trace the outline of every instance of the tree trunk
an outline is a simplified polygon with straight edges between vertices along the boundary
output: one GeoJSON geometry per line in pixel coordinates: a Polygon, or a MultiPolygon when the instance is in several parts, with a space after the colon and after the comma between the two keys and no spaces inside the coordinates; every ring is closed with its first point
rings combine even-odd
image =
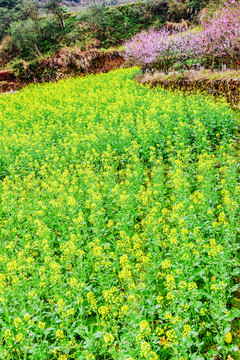
{"type": "Polygon", "coordinates": [[[42,55],[36,43],[34,45],[35,52],[34,50],[34,55],[37,57],[41,57],[42,55]]]}
{"type": "Polygon", "coordinates": [[[58,14],[59,19],[61,28],[63,31],[65,28],[65,23],[64,19],[62,15],[58,14]]]}

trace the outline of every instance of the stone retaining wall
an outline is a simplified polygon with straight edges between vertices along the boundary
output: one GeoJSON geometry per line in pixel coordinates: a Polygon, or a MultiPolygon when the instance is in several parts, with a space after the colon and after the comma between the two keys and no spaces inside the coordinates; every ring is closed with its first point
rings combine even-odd
{"type": "Polygon", "coordinates": [[[240,107],[240,79],[230,79],[230,80],[222,78],[216,79],[200,78],[202,79],[190,79],[184,78],[162,79],[156,77],[156,79],[152,78],[148,80],[137,80],[144,84],[149,84],[154,87],[159,86],[165,89],[178,90],[194,92],[200,91],[207,94],[211,94],[216,97],[223,97],[234,107],[240,107]]]}

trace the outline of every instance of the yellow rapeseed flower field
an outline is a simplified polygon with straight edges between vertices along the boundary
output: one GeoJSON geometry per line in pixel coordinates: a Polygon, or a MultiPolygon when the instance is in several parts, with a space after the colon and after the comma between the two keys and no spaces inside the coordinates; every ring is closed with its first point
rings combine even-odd
{"type": "Polygon", "coordinates": [[[185,95],[138,85],[133,79],[138,69],[132,68],[99,75],[94,75],[42,85],[31,86],[16,94],[0,96],[0,338],[0,359],[13,360],[84,359],[107,360],[164,360],[225,358],[235,350],[234,342],[229,341],[234,310],[229,308],[231,296],[237,287],[231,278],[239,274],[237,252],[239,245],[237,240],[239,189],[237,159],[235,151],[236,116],[226,103],[201,95],[185,95]]]}

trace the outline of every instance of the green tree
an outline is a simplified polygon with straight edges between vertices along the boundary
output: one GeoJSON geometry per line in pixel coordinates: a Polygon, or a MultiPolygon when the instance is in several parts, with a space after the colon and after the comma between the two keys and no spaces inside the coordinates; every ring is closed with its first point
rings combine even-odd
{"type": "Polygon", "coordinates": [[[29,19],[12,23],[10,27],[10,33],[12,37],[12,41],[17,47],[21,53],[22,58],[32,58],[32,56],[38,57],[42,55],[40,49],[39,50],[40,32],[38,26],[36,26],[36,22],[29,18],[29,19]]]}
{"type": "Polygon", "coordinates": [[[38,22],[39,18],[39,10],[38,1],[36,0],[23,0],[22,8],[22,12],[24,16],[24,17],[32,19],[35,23],[38,22]]]}
{"type": "Polygon", "coordinates": [[[23,0],[0,0],[0,8],[11,9],[12,9],[17,6],[20,5],[21,5],[22,1],[23,0]]]}
{"type": "Polygon", "coordinates": [[[65,14],[67,10],[66,6],[61,6],[61,0],[50,0],[44,5],[44,9],[49,13],[50,13],[54,14],[58,19],[61,27],[61,29],[65,29],[65,27],[64,14],[65,14]]]}
{"type": "Polygon", "coordinates": [[[0,40],[7,34],[9,27],[11,23],[19,20],[24,18],[24,16],[22,12],[23,0],[0,0],[0,40]]]}

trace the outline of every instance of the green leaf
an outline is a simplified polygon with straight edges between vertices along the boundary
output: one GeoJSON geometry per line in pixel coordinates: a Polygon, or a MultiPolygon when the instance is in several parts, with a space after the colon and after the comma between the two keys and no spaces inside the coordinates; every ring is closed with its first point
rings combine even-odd
{"type": "Polygon", "coordinates": [[[232,292],[238,291],[237,290],[239,286],[239,284],[234,285],[231,289],[231,293],[232,292]]]}
{"type": "Polygon", "coordinates": [[[204,360],[204,357],[201,355],[197,354],[193,354],[192,359],[195,360],[204,360]]]}
{"type": "Polygon", "coordinates": [[[231,331],[231,325],[229,325],[231,324],[227,325],[223,331],[223,333],[224,335],[231,331]]]}
{"type": "Polygon", "coordinates": [[[93,337],[98,338],[102,337],[103,336],[103,332],[99,331],[95,333],[94,332],[93,337]]]}

